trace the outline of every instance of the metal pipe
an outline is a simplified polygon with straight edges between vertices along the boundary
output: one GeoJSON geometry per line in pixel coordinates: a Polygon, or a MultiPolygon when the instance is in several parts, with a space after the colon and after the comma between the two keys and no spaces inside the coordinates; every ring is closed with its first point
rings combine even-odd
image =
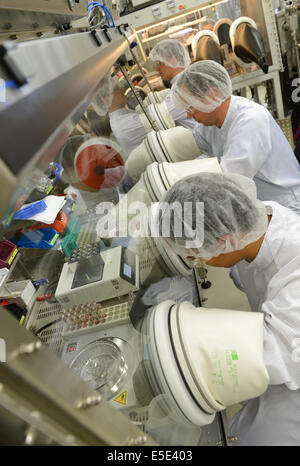
{"type": "MultiPolygon", "coordinates": [[[[130,52],[132,56],[135,63],[138,67],[143,77],[151,92],[153,92],[153,91],[152,87],[145,74],[143,70],[135,53],[130,46],[130,43],[128,38],[125,33],[122,32],[125,38],[127,39],[130,52]]],[[[145,63],[147,59],[145,55],[140,41],[138,37],[138,35],[133,26],[130,26],[131,29],[137,40],[138,45],[140,50],[142,54],[142,57],[144,61],[145,63]]]]}
{"type": "Polygon", "coordinates": [[[135,90],[135,87],[132,82],[123,64],[118,63],[118,65],[127,83],[131,89],[135,96],[145,115],[149,122],[149,123],[154,131],[158,131],[158,128],[156,122],[150,119],[147,110],[144,105],[138,94],[135,90]]]}

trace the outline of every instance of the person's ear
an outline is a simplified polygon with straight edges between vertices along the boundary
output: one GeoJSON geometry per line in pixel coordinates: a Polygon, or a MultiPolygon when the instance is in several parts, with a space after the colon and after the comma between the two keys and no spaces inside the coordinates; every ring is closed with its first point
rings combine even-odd
{"type": "Polygon", "coordinates": [[[218,102],[222,97],[221,93],[217,87],[213,86],[207,91],[206,96],[213,101],[218,102]]]}

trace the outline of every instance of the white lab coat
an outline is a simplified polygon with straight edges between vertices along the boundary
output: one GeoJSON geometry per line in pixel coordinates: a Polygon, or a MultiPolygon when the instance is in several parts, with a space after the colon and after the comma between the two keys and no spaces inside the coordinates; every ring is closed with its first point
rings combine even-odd
{"type": "MultiPolygon", "coordinates": [[[[133,110],[128,110],[124,108],[121,108],[109,114],[111,128],[114,135],[120,145],[127,156],[138,146],[139,146],[147,134],[138,113],[133,110]]],[[[175,122],[176,126],[182,126],[193,131],[196,124],[195,119],[187,119],[187,114],[185,110],[179,110],[174,106],[171,90],[165,99],[165,103],[170,114],[175,122]]],[[[171,84],[173,84],[179,76],[179,74],[172,79],[171,84]]]]}
{"type": "Polygon", "coordinates": [[[300,446],[299,426],[300,400],[300,390],[292,391],[288,389],[285,385],[273,385],[260,397],[247,402],[244,408],[239,411],[230,422],[230,435],[239,437],[231,444],[234,446],[300,446]]]}
{"type": "Polygon", "coordinates": [[[241,411],[235,415],[230,424],[230,433],[238,436],[237,445],[300,445],[300,264],[300,220],[298,214],[274,202],[263,202],[272,208],[272,218],[259,252],[255,260],[250,263],[243,261],[237,265],[240,278],[242,282],[252,310],[264,313],[264,360],[270,377],[269,388],[259,399],[247,401],[241,411]]]}
{"type": "Polygon", "coordinates": [[[285,136],[267,109],[262,106],[242,97],[232,96],[230,105],[224,122],[221,128],[215,126],[205,127],[201,124],[197,124],[193,133],[202,154],[217,156],[223,171],[237,173],[253,179],[256,184],[258,198],[263,201],[271,199],[300,213],[300,166],[285,136]]]}

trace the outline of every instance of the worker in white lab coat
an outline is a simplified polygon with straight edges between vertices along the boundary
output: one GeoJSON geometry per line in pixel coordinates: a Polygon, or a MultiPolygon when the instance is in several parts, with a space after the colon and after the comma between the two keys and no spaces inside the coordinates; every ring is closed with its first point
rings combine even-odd
{"type": "Polygon", "coordinates": [[[300,445],[300,246],[300,219],[298,214],[274,201],[257,201],[255,183],[244,175],[203,173],[194,176],[190,176],[176,183],[166,194],[159,222],[161,231],[167,213],[163,211],[168,204],[180,206],[192,205],[193,211],[183,215],[174,210],[168,237],[161,239],[178,254],[194,266],[205,263],[217,267],[231,267],[238,263],[240,276],[252,310],[264,313],[264,362],[269,375],[269,387],[261,397],[243,403],[243,407],[232,419],[230,425],[230,434],[238,437],[234,445],[300,445]],[[204,216],[197,216],[199,203],[204,203],[204,216]],[[179,234],[178,224],[183,226],[183,235],[179,234]]]}
{"type": "Polygon", "coordinates": [[[225,68],[216,62],[208,60],[195,63],[182,73],[172,88],[173,99],[178,107],[186,109],[189,116],[198,122],[193,133],[202,155],[218,157],[223,172],[231,172],[241,174],[253,179],[257,187],[258,199],[263,200],[273,200],[300,213],[300,166],[284,134],[274,119],[266,108],[245,98],[232,95],[232,87],[230,78],[225,68]]]}
{"type": "MultiPolygon", "coordinates": [[[[113,101],[109,111],[110,124],[115,137],[127,156],[145,139],[147,133],[138,113],[135,111],[126,109],[125,107],[127,100],[124,89],[116,88],[114,94],[113,101]]],[[[190,58],[184,46],[177,40],[168,39],[158,43],[151,51],[149,58],[156,63],[156,69],[164,81],[169,81],[173,85],[179,75],[190,63],[190,58]]],[[[168,93],[165,99],[166,106],[176,125],[181,125],[193,131],[196,121],[188,119],[186,111],[182,109],[178,110],[175,106],[172,99],[171,93],[168,93]]]]}

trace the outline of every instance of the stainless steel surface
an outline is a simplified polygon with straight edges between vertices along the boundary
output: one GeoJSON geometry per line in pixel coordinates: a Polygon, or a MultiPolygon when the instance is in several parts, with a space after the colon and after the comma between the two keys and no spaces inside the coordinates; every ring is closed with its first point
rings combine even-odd
{"type": "MultiPolygon", "coordinates": [[[[24,161],[37,154],[42,145],[46,143],[45,138],[60,129],[61,124],[79,110],[81,116],[88,104],[88,100],[96,89],[102,77],[119,56],[127,47],[127,42],[117,31],[112,32],[113,39],[110,43],[103,37],[102,47],[98,46],[91,33],[84,33],[16,44],[15,49],[10,54],[14,53],[13,58],[25,64],[31,71],[32,76],[27,84],[18,89],[12,88],[6,90],[7,107],[0,114],[1,127],[3,131],[0,149],[3,158],[14,172],[18,174],[23,166],[18,166],[21,160],[12,165],[12,153],[27,153],[23,157],[24,161]],[[34,127],[39,129],[35,132],[34,145],[29,143],[31,139],[28,134],[34,127]],[[14,138],[20,142],[17,147],[13,142],[14,138]],[[12,137],[18,132],[18,138],[12,137]],[[49,125],[51,119],[55,120],[49,125]]],[[[7,79],[8,75],[3,66],[0,72],[3,78],[7,79]]],[[[75,122],[79,120],[78,116],[75,122]]]]}
{"type": "Polygon", "coordinates": [[[92,397],[87,397],[86,399],[79,402],[77,406],[78,406],[79,409],[85,409],[96,405],[100,403],[102,399],[100,395],[96,395],[92,397]]]}
{"type": "Polygon", "coordinates": [[[223,412],[219,412],[221,413],[216,413],[215,419],[211,425],[205,426],[202,428],[203,432],[203,436],[205,439],[205,443],[202,445],[219,446],[228,446],[228,440],[227,436],[228,432],[227,424],[227,420],[223,412]]]}
{"type": "Polygon", "coordinates": [[[43,36],[44,34],[48,35],[49,33],[53,34],[60,29],[64,31],[72,27],[71,23],[79,19],[86,17],[86,10],[87,0],[80,0],[78,3],[73,0],[53,0],[49,1],[45,0],[1,0],[0,5],[0,38],[6,39],[12,37],[16,39],[20,38],[25,39],[43,36]]]}
{"type": "Polygon", "coordinates": [[[119,24],[126,23],[133,24],[137,30],[141,30],[145,25],[147,27],[168,19],[174,19],[181,15],[188,14],[203,8],[216,5],[223,2],[223,0],[216,0],[212,2],[205,0],[198,0],[196,6],[194,0],[188,0],[184,4],[179,0],[174,0],[174,7],[170,7],[169,0],[163,0],[157,5],[146,6],[138,9],[136,11],[120,17],[117,22],[119,24]],[[162,13],[157,16],[153,15],[153,8],[160,7],[162,13]]]}
{"type": "Polygon", "coordinates": [[[262,70],[252,71],[252,72],[239,75],[232,78],[233,90],[243,89],[248,86],[259,84],[271,80],[272,82],[276,104],[276,108],[273,114],[273,118],[283,119],[285,115],[280,81],[280,74],[284,69],[280,50],[279,39],[273,6],[271,0],[257,0],[250,2],[247,0],[240,0],[241,10],[241,15],[249,16],[254,19],[260,31],[264,38],[266,46],[269,51],[268,55],[271,65],[267,74],[264,74],[262,70]]]}
{"type": "Polygon", "coordinates": [[[294,0],[287,4],[282,2],[279,12],[277,9],[276,17],[280,41],[280,47],[282,52],[285,56],[287,61],[287,66],[289,74],[289,77],[294,77],[295,67],[297,67],[297,73],[299,77],[300,71],[299,42],[300,34],[299,22],[300,20],[300,15],[299,0],[294,0]]]}
{"type": "MultiPolygon", "coordinates": [[[[38,339],[17,324],[19,323],[2,308],[0,316],[1,337],[5,339],[7,350],[7,363],[0,366],[0,404],[8,410],[60,444],[65,445],[126,445],[134,438],[141,437],[141,431],[119,412],[115,410],[104,400],[99,403],[88,402],[89,407],[85,409],[77,408],[90,399],[99,396],[56,356],[43,345],[38,351],[34,351],[38,339]],[[25,354],[19,351],[21,346],[30,350],[25,354]]],[[[149,436],[143,433],[147,445],[156,445],[149,436]]]]}
{"type": "Polygon", "coordinates": [[[269,65],[273,64],[269,61],[272,60],[269,41],[268,35],[266,29],[265,21],[262,3],[266,0],[260,1],[262,0],[251,0],[250,2],[246,0],[240,0],[241,16],[251,17],[255,22],[258,28],[258,30],[261,34],[263,38],[268,59],[269,65]]]}
{"type": "Polygon", "coordinates": [[[61,307],[59,303],[55,304],[43,303],[36,302],[31,310],[26,317],[27,317],[27,321],[26,328],[34,333],[38,332],[38,336],[42,342],[44,344],[52,351],[56,353],[59,357],[61,354],[64,342],[62,336],[64,326],[64,322],[60,321],[61,315],[61,307]],[[31,322],[33,323],[32,327],[28,324],[31,322]]]}
{"type": "Polygon", "coordinates": [[[65,14],[72,15],[86,15],[86,10],[87,0],[82,0],[78,2],[71,8],[70,0],[51,0],[51,2],[43,0],[44,1],[38,0],[1,0],[0,5],[0,9],[14,10],[29,11],[48,13],[65,14]]]}
{"type": "Polygon", "coordinates": [[[13,413],[6,407],[0,406],[0,446],[15,446],[34,445],[57,445],[57,443],[54,443],[51,438],[42,434],[39,430],[31,426],[21,418],[13,413]]]}
{"type": "MultiPolygon", "coordinates": [[[[284,68],[281,54],[279,37],[277,28],[275,15],[273,7],[272,0],[261,0],[261,2],[266,30],[268,36],[268,40],[270,48],[270,52],[272,57],[272,61],[273,65],[278,71],[283,72],[284,68]]],[[[258,23],[262,22],[258,20],[258,23]]]]}

